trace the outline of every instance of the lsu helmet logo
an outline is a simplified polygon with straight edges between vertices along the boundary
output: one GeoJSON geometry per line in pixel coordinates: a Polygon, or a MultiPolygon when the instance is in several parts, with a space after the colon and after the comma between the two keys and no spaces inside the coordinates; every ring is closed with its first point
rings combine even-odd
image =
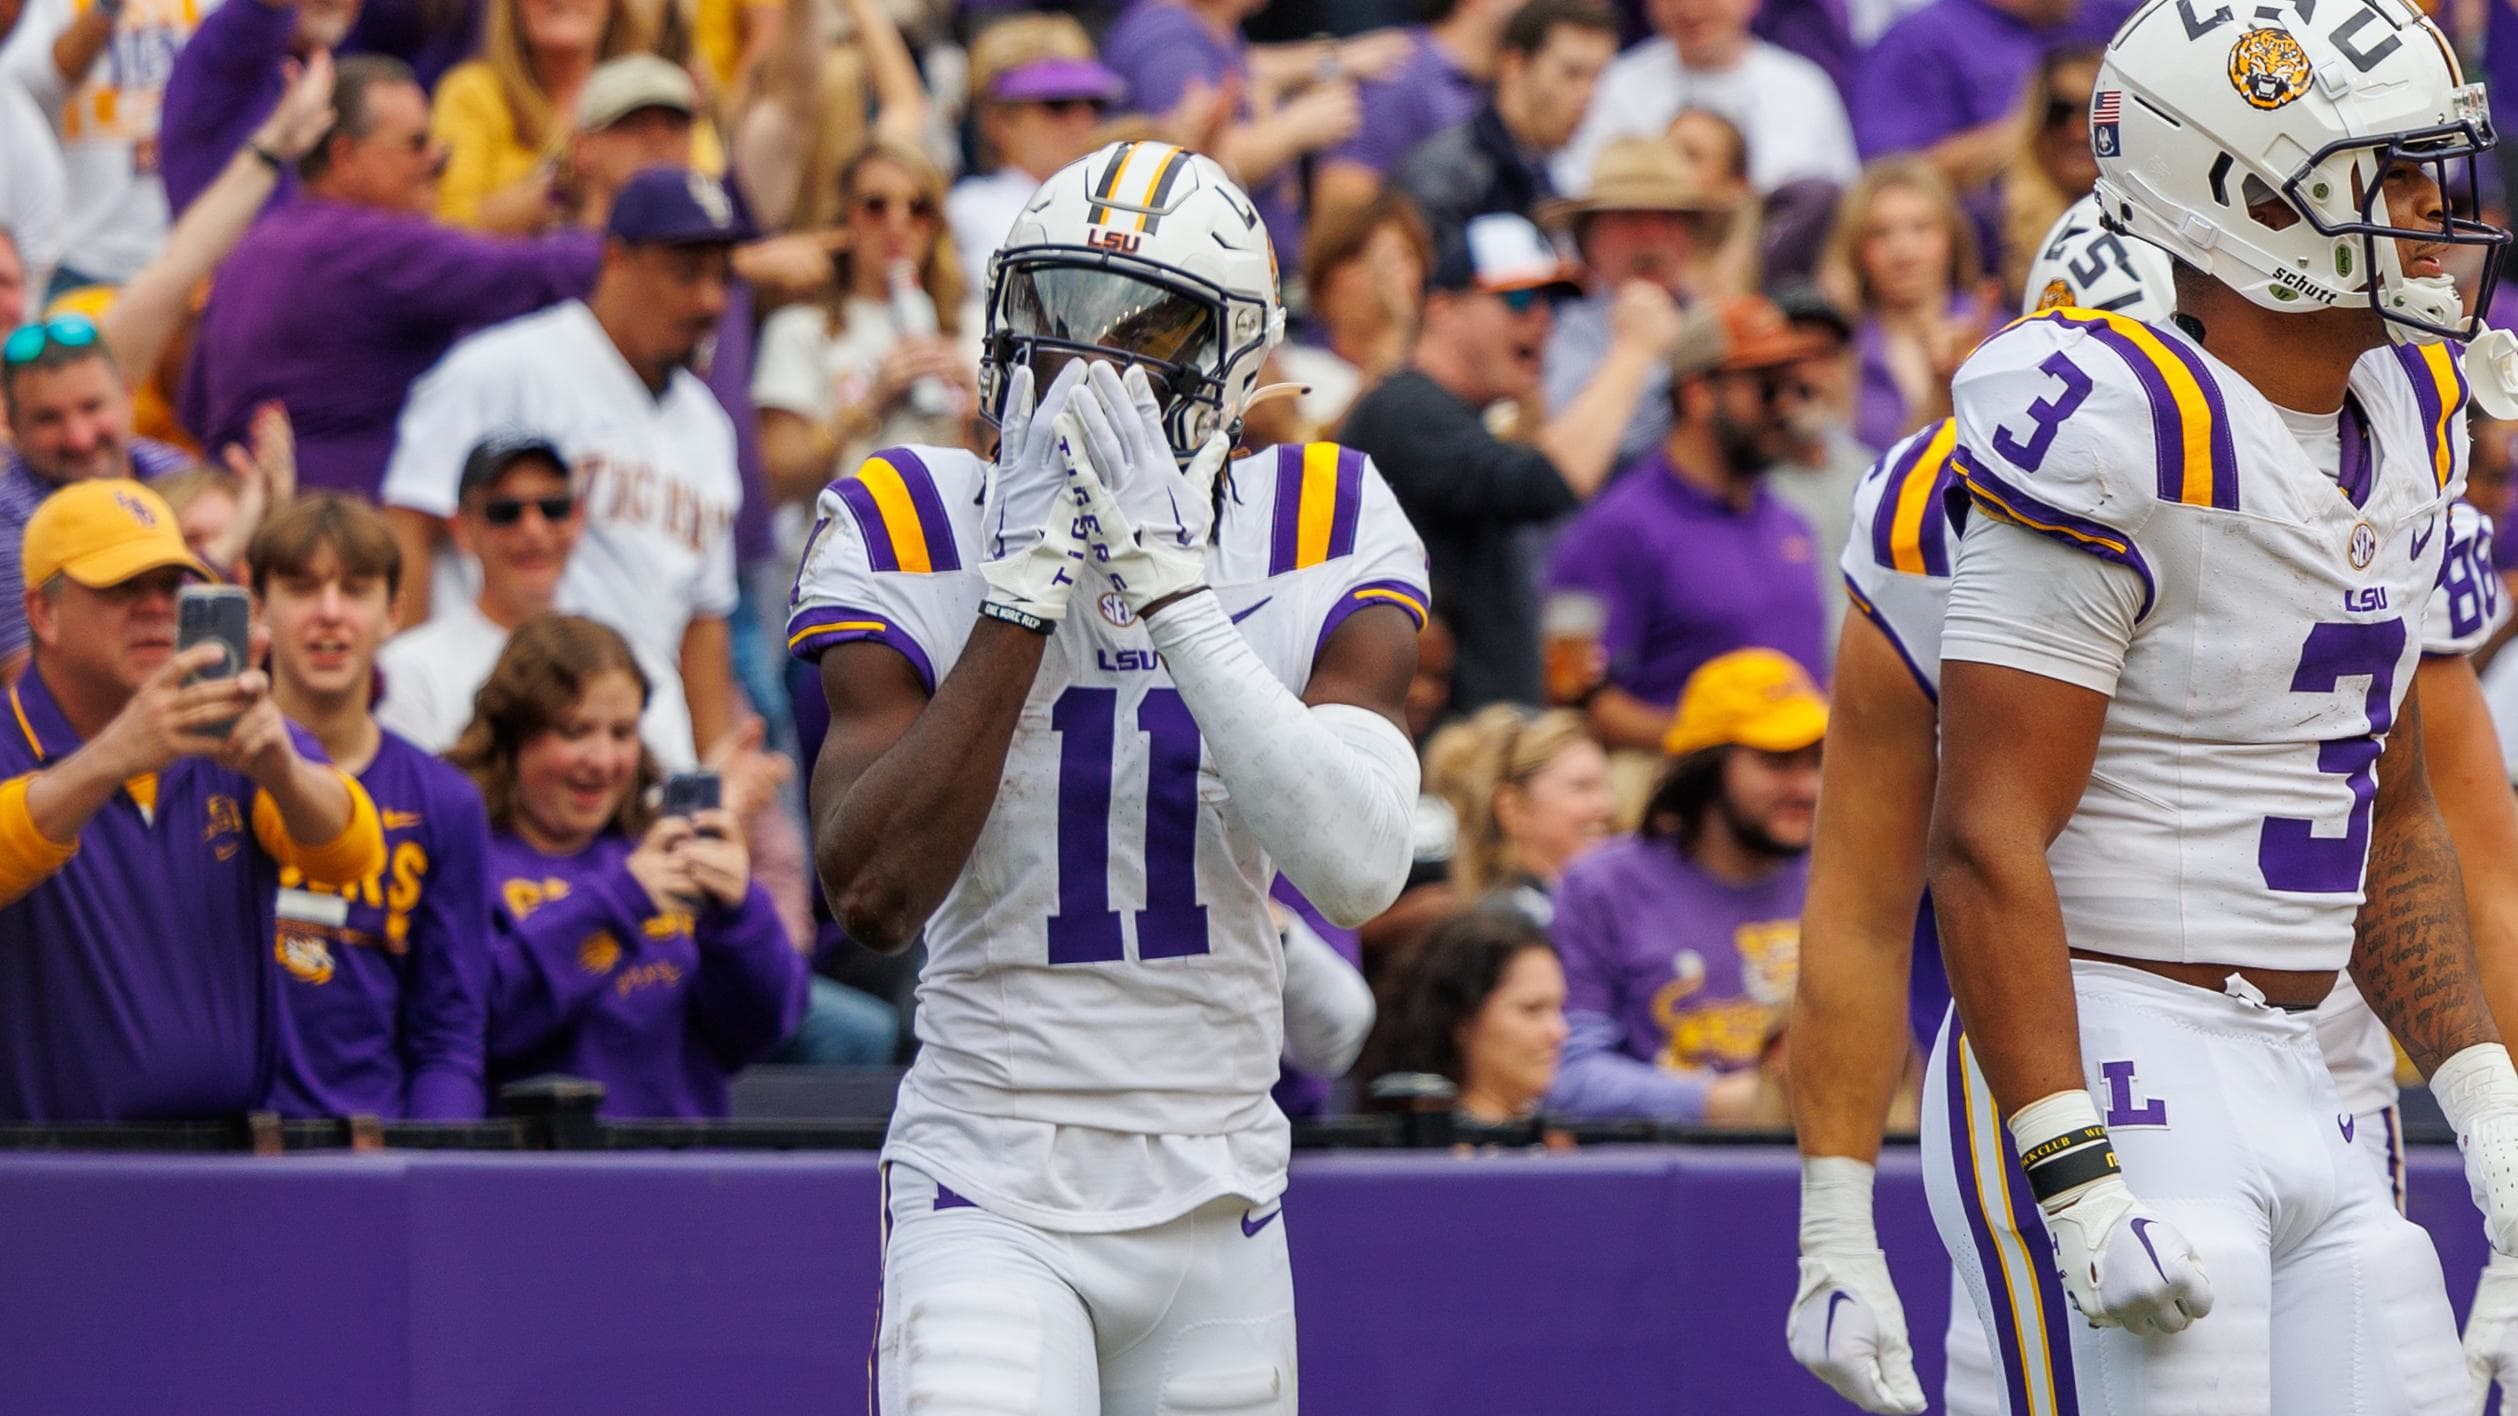
{"type": "Polygon", "coordinates": [[[2232,85],[2250,106],[2267,112],[2285,106],[2307,93],[2311,77],[2311,63],[2304,49],[2287,30],[2267,27],[2250,30],[2241,35],[2231,50],[2228,72],[2232,85]]]}
{"type": "Polygon", "coordinates": [[[2040,294],[2035,307],[2035,312],[2039,313],[2058,308],[2068,308],[2073,306],[2075,297],[2072,288],[2061,279],[2053,279],[2048,282],[2040,294]]]}

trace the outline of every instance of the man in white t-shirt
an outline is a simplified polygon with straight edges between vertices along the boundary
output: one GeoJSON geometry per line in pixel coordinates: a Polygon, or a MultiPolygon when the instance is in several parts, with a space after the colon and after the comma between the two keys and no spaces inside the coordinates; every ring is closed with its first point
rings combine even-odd
{"type": "MultiPolygon", "coordinates": [[[[584,509],[584,533],[559,582],[555,606],[618,628],[647,663],[676,666],[653,686],[657,697],[685,697],[697,756],[721,741],[737,721],[726,624],[737,598],[732,526],[741,497],[733,423],[689,365],[724,313],[731,247],[751,234],[714,178],[662,166],[633,176],[612,202],[601,274],[588,302],[569,301],[469,336],[416,384],[403,411],[382,492],[409,564],[438,552],[445,519],[458,510],[463,454],[495,430],[533,427],[565,455],[584,509]]],[[[426,617],[431,597],[463,582],[444,574],[408,578],[399,617],[406,626],[426,617]]]]}
{"type": "MultiPolygon", "coordinates": [[[[17,25],[0,49],[0,74],[23,89],[49,121],[64,161],[68,206],[58,233],[60,266],[84,283],[121,283],[152,259],[165,239],[170,217],[156,159],[160,102],[174,59],[214,0],[28,0],[17,25]]],[[[10,147],[35,140],[12,125],[0,125],[10,147]]]]}
{"type": "MultiPolygon", "coordinates": [[[[554,610],[563,575],[586,525],[565,459],[554,444],[530,433],[502,433],[483,440],[464,459],[456,512],[448,524],[453,544],[479,566],[480,586],[476,597],[443,601],[428,621],[390,640],[377,655],[385,690],[377,721],[434,754],[451,748],[473,715],[475,693],[488,678],[511,633],[528,619],[554,610]]],[[[641,733],[668,771],[694,767],[689,719],[679,694],[652,693],[641,733]]],[[[674,679],[671,667],[642,660],[642,667],[659,685],[674,679]]]]}
{"type": "Polygon", "coordinates": [[[1582,194],[1599,150],[1611,138],[1639,134],[1660,136],[1680,111],[1693,108],[1710,110],[1734,123],[1745,139],[1752,184],[1762,198],[1795,183],[1818,182],[1840,187],[1852,181],[1860,166],[1843,99],[1823,70],[1809,60],[1750,34],[1757,0],[1648,0],[1646,10],[1657,36],[1628,50],[1608,66],[1575,137],[1554,158],[1550,167],[1560,193],[1582,194]]]}

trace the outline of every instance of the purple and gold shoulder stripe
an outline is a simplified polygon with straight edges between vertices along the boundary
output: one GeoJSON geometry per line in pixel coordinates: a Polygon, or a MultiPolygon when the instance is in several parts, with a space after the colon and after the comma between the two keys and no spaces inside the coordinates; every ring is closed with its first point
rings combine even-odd
{"type": "Polygon", "coordinates": [[[2460,363],[2462,346],[2449,341],[2398,347],[2393,351],[2409,377],[2423,420],[2437,488],[2445,490],[2458,470],[2452,431],[2468,402],[2471,393],[2460,363]]]}
{"type": "Polygon", "coordinates": [[[2146,618],[2155,600],[2156,581],[2144,557],[2129,536],[2099,522],[2059,509],[2003,481],[1962,446],[1952,454],[1958,478],[1973,503],[1987,514],[2133,570],[2143,582],[2143,599],[2137,618],[2146,618]]]}
{"type": "Polygon", "coordinates": [[[961,570],[952,525],[930,469],[908,448],[892,447],[869,456],[853,474],[834,483],[833,488],[850,513],[868,550],[871,567],[878,571],[925,573],[961,570]]]}
{"type": "Polygon", "coordinates": [[[895,621],[883,615],[851,607],[819,606],[796,612],[787,623],[787,645],[791,656],[809,663],[818,661],[822,654],[838,644],[860,641],[879,642],[901,653],[931,695],[938,681],[930,659],[918,641],[895,621]]]}
{"type": "Polygon", "coordinates": [[[1953,480],[1952,455],[1956,449],[1957,431],[1955,420],[1946,418],[1915,434],[1890,453],[1886,469],[1887,480],[1873,514],[1870,548],[1876,564],[1902,574],[1946,578],[1951,574],[1944,494],[1953,480]]]}
{"type": "Polygon", "coordinates": [[[1354,553],[1361,514],[1364,454],[1328,441],[1277,447],[1277,473],[1268,572],[1271,577],[1315,566],[1354,553]]]}
{"type": "Polygon", "coordinates": [[[1394,606],[1410,616],[1416,628],[1421,631],[1428,618],[1427,605],[1429,597],[1422,588],[1398,580],[1379,580],[1356,585],[1348,589],[1324,616],[1315,646],[1315,657],[1339,626],[1354,612],[1377,605],[1394,606]]]}
{"type": "Polygon", "coordinates": [[[2158,494],[2163,501],[2228,510],[2239,509],[2239,491],[2233,431],[2222,391],[2202,355],[2178,334],[2107,311],[2062,306],[2033,317],[2079,329],[2123,360],[2146,394],[2151,412],[2158,494]]]}

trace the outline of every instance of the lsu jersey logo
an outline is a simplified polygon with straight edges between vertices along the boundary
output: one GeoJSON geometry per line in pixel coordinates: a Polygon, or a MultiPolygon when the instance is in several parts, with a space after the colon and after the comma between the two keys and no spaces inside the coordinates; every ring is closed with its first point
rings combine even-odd
{"type": "Polygon", "coordinates": [[[2230,55],[2228,73],[2232,85],[2250,106],[2267,112],[2283,107],[2307,93],[2312,68],[2305,50],[2287,30],[2269,27],[2248,30],[2235,42],[2230,55]]]}
{"type": "Polygon", "coordinates": [[[2075,296],[2071,287],[2060,278],[2049,281],[2041,292],[2035,306],[2035,312],[2039,313],[2058,308],[2068,308],[2076,305],[2075,296]]]}
{"type": "Polygon", "coordinates": [[[601,976],[610,972],[620,961],[622,951],[621,944],[609,932],[599,931],[583,940],[577,950],[577,960],[581,968],[590,975],[601,976]]]}
{"type": "Polygon", "coordinates": [[[292,926],[285,920],[277,935],[275,953],[277,960],[290,976],[311,985],[323,985],[330,981],[335,971],[335,963],[327,939],[312,929],[292,926]]]}

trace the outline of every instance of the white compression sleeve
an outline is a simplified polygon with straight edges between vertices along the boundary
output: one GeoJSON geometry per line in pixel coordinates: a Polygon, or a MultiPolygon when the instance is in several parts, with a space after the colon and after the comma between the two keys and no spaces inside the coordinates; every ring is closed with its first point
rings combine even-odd
{"type": "Polygon", "coordinates": [[[1402,890],[1412,861],[1412,825],[1420,768],[1406,737],[1390,721],[1367,709],[1341,704],[1306,705],[1269,671],[1231,623],[1213,593],[1202,590],[1164,608],[1147,622],[1148,633],[1197,723],[1238,812],[1292,884],[1332,922],[1356,927],[1388,907],[1402,890]]]}

